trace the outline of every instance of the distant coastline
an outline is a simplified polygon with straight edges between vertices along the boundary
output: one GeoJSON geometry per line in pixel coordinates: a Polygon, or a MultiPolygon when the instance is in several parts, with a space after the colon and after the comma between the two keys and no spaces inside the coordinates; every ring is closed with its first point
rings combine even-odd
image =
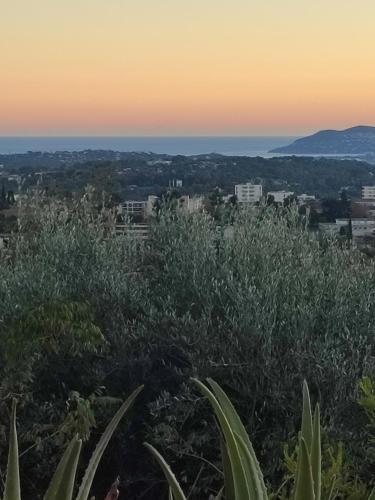
{"type": "Polygon", "coordinates": [[[296,154],[301,155],[350,155],[352,156],[375,155],[375,127],[360,125],[343,130],[323,130],[311,135],[297,139],[291,144],[277,147],[270,150],[269,153],[274,153],[290,155],[296,154]]]}
{"type": "Polygon", "coordinates": [[[290,144],[297,137],[283,136],[275,136],[223,137],[219,136],[175,137],[44,137],[4,137],[0,138],[0,154],[10,154],[25,153],[30,151],[37,152],[80,151],[85,150],[108,150],[122,152],[151,152],[159,154],[182,155],[192,155],[216,153],[229,156],[256,156],[269,157],[278,156],[273,153],[269,153],[270,150],[290,144]]]}

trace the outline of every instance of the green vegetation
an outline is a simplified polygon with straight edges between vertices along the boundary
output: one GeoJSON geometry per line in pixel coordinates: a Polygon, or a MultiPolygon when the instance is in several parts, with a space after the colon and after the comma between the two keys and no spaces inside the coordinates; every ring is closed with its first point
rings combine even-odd
{"type": "Polygon", "coordinates": [[[10,399],[18,398],[20,462],[23,498],[41,499],[64,449],[77,433],[89,450],[122,399],[142,383],[146,386],[129,417],[129,426],[119,426],[117,438],[111,442],[92,487],[97,498],[104,498],[110,484],[119,474],[124,498],[164,498],[168,491],[163,476],[141,443],[149,442],[169,463],[190,499],[208,498],[222,488],[220,444],[212,415],[196,387],[189,382],[191,377],[215,379],[229,396],[252,440],[269,492],[276,491],[290,475],[283,462],[283,447],[288,444],[293,462],[302,379],[308,380],[313,398],[322,402],[323,456],[322,486],[326,482],[341,445],[344,453],[340,466],[340,491],[364,491],[372,483],[374,470],[373,435],[368,414],[358,402],[358,381],[365,376],[374,381],[375,262],[356,251],[310,233],[294,208],[275,211],[271,206],[249,211],[234,210],[228,228],[220,227],[208,213],[185,216],[162,210],[150,229],[150,240],[140,241],[130,235],[115,235],[112,210],[97,205],[98,199],[89,191],[82,200],[71,199],[68,206],[52,198],[36,197],[23,204],[19,226],[6,251],[0,252],[0,472],[5,470],[10,399]]]}
{"type": "MultiPolygon", "coordinates": [[[[220,500],[224,495],[227,500],[266,500],[270,498],[286,498],[284,495],[280,496],[280,490],[275,494],[268,495],[264,479],[250,439],[240,418],[224,391],[211,379],[207,379],[208,387],[196,379],[195,382],[212,406],[221,432],[222,440],[222,455],[224,483],[223,487],[215,498],[220,500]]],[[[323,498],[330,500],[337,498],[337,479],[336,475],[331,476],[326,495],[322,495],[322,466],[320,417],[319,404],[315,408],[314,415],[312,415],[309,391],[305,381],[303,388],[303,404],[301,429],[298,440],[297,462],[294,471],[292,488],[287,498],[295,500],[319,500],[323,498]]],[[[170,487],[171,496],[176,500],[187,500],[177,480],[168,465],[158,452],[150,445],[146,444],[162,468],[170,487]]],[[[369,496],[365,492],[361,498],[375,499],[375,488],[369,496]]]]}
{"type": "Polygon", "coordinates": [[[183,194],[207,194],[217,187],[222,188],[225,194],[234,193],[234,184],[246,182],[262,183],[265,192],[279,190],[293,191],[297,194],[307,193],[324,198],[337,198],[339,192],[346,189],[350,197],[360,196],[362,185],[372,185],[375,171],[375,165],[353,159],[340,160],[325,158],[299,157],[278,157],[274,158],[222,156],[215,154],[195,156],[175,156],[140,153],[117,153],[109,151],[88,151],[90,152],[45,154],[31,153],[23,155],[0,155],[0,164],[4,164],[5,190],[17,192],[20,183],[13,178],[19,176],[23,179],[20,185],[22,192],[37,185],[47,189],[49,193],[70,196],[74,192],[82,192],[88,183],[110,193],[115,200],[132,199],[146,199],[149,194],[160,194],[166,190],[173,179],[183,180],[183,194]]]}
{"type": "MultiPolygon", "coordinates": [[[[81,450],[82,440],[75,436],[66,449],[52,478],[47,491],[43,498],[46,500],[72,500],[75,483],[78,462],[81,450]]],[[[76,500],[87,500],[89,496],[94,477],[99,464],[109,442],[120,421],[132,405],[135,399],[142,389],[142,386],[132,393],[129,397],[122,405],[105,430],[93,453],[85,472],[77,495],[75,496],[76,500]]],[[[13,400],[11,420],[11,426],[9,440],[9,448],[6,479],[4,489],[4,500],[21,500],[21,494],[18,443],[16,425],[16,402],[13,400]]]]}
{"type": "MultiPolygon", "coordinates": [[[[208,386],[194,378],[196,385],[211,404],[221,432],[223,477],[224,485],[215,498],[220,499],[224,497],[228,500],[267,500],[271,498],[279,498],[279,493],[268,495],[264,478],[248,434],[239,416],[228,397],[218,384],[211,379],[207,379],[208,386]]],[[[301,431],[299,432],[297,459],[292,490],[289,498],[296,500],[320,500],[322,496],[322,464],[320,418],[319,406],[316,404],[314,416],[312,415],[309,391],[305,381],[303,387],[303,403],[301,431]]],[[[47,500],[72,500],[77,468],[82,442],[75,436],[65,451],[44,497],[47,500]]],[[[94,475],[110,439],[120,420],[131,406],[143,387],[139,387],[125,402],[105,430],[91,458],[76,498],[80,500],[87,500],[91,489],[94,475]]],[[[4,500],[20,500],[19,458],[16,425],[15,401],[13,401],[7,470],[4,492],[4,500]]],[[[169,498],[173,500],[187,500],[178,481],[167,463],[154,447],[146,443],[145,445],[156,459],[164,473],[169,485],[169,498]]],[[[336,490],[337,476],[331,476],[328,492],[324,497],[328,500],[337,498],[336,490]]],[[[367,405],[373,394],[368,394],[367,389],[371,389],[371,382],[365,378],[361,384],[365,394],[366,402],[360,402],[367,405]]],[[[375,490],[368,496],[368,500],[375,500],[375,490]]]]}

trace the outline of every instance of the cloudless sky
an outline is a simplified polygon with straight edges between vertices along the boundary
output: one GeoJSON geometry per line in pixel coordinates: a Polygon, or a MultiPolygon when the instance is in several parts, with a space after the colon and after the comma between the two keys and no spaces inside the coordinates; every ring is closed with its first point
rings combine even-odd
{"type": "Polygon", "coordinates": [[[324,128],[342,128],[358,124],[375,124],[375,0],[1,0],[0,16],[0,135],[62,134],[101,135],[245,135],[300,134],[324,128]]]}

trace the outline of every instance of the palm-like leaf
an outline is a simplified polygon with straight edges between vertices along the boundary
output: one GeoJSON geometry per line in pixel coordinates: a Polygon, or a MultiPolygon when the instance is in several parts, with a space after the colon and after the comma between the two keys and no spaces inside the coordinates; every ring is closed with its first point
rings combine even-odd
{"type": "Polygon", "coordinates": [[[82,444],[82,441],[75,437],[68,446],[59,464],[51,481],[48,489],[44,497],[44,500],[71,500],[75,483],[76,472],[79,458],[82,444]]]}
{"type": "Polygon", "coordinates": [[[9,450],[8,457],[7,472],[3,500],[21,500],[20,487],[19,462],[18,443],[16,425],[16,401],[13,399],[11,418],[11,424],[9,438],[9,450]]]}
{"type": "Polygon", "coordinates": [[[145,445],[155,458],[162,470],[168,482],[169,486],[169,498],[173,498],[175,500],[187,500],[176,478],[169,465],[155,448],[146,442],[145,445]]]}
{"type": "Polygon", "coordinates": [[[299,455],[297,477],[297,481],[295,489],[294,500],[315,500],[314,485],[312,473],[311,462],[309,454],[307,445],[305,440],[302,436],[300,440],[299,451],[299,455]]]}
{"type": "Polygon", "coordinates": [[[87,500],[89,495],[93,480],[98,466],[105,450],[110,440],[120,421],[127,411],[130,409],[139,393],[143,390],[143,386],[141,386],[132,393],[122,405],[106,428],[94,451],[84,475],[76,500],[87,500]]]}

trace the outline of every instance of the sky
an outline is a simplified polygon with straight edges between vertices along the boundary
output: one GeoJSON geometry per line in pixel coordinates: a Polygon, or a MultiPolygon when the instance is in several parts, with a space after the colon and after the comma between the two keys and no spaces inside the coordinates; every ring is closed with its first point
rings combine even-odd
{"type": "Polygon", "coordinates": [[[375,125],[375,0],[1,0],[0,31],[0,135],[298,135],[328,128],[340,129],[359,124],[375,125]]]}

